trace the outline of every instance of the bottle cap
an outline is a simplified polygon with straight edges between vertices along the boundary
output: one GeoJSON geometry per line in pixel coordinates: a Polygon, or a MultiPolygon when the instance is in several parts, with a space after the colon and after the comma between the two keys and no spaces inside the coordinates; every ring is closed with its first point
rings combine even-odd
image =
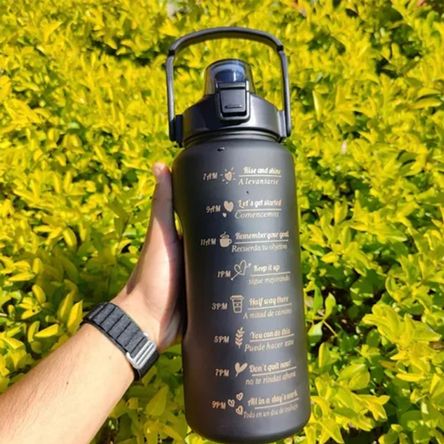
{"type": "Polygon", "coordinates": [[[216,93],[218,83],[228,83],[249,82],[250,91],[254,92],[254,87],[250,65],[238,59],[224,59],[215,62],[208,66],[205,71],[205,95],[216,93]]]}
{"type": "Polygon", "coordinates": [[[214,133],[228,132],[232,135],[237,133],[242,134],[254,132],[260,132],[280,141],[286,135],[284,117],[271,102],[255,94],[252,72],[250,66],[244,61],[236,59],[223,59],[213,63],[206,68],[204,94],[202,99],[185,110],[182,117],[183,142],[187,144],[197,137],[206,135],[210,136],[214,133]]]}

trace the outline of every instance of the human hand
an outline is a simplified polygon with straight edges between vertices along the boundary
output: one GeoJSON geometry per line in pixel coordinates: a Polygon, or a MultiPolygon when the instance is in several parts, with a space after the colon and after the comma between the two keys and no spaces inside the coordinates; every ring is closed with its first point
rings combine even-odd
{"type": "Polygon", "coordinates": [[[171,174],[169,168],[161,163],[154,163],[153,170],[157,182],[153,196],[150,221],[142,250],[137,265],[125,286],[112,301],[126,312],[150,337],[157,345],[161,351],[173,343],[177,336],[182,322],[180,310],[178,306],[178,295],[181,290],[183,275],[182,243],[175,229],[172,196],[171,174]]]}

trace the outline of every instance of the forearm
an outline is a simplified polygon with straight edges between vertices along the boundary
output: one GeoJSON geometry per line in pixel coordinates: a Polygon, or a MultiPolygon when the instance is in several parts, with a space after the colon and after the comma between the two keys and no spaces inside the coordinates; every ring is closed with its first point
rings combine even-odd
{"type": "Polygon", "coordinates": [[[123,354],[115,345],[93,326],[84,324],[75,335],[40,363],[23,378],[0,397],[0,444],[43,443],[47,444],[72,443],[78,444],[90,442],[101,426],[114,406],[120,399],[133,380],[133,371],[123,354]]]}
{"type": "MultiPolygon", "coordinates": [[[[133,370],[122,351],[101,332],[92,325],[83,325],[77,333],[59,348],[47,357],[19,381],[0,396],[0,444],[86,444],[92,439],[133,380],[133,370]]],[[[170,345],[177,335],[181,317],[176,305],[182,271],[182,251],[180,241],[175,230],[173,214],[171,180],[168,168],[160,163],[153,167],[157,182],[153,197],[150,225],[138,263],[129,280],[120,293],[111,301],[127,313],[161,350],[170,345]]]]}
{"type": "Polygon", "coordinates": [[[114,406],[123,395],[133,379],[132,369],[122,353],[115,345],[93,326],[84,324],[76,334],[29,372],[25,377],[10,388],[0,399],[0,444],[27,443],[87,443],[93,438],[114,406]]]}

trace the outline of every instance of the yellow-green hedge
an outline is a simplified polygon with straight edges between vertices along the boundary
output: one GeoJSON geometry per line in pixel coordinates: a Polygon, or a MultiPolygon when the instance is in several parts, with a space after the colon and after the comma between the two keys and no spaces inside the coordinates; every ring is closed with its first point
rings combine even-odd
{"type": "MultiPolygon", "coordinates": [[[[444,310],[444,23],[440,1],[396,0],[241,0],[237,1],[71,0],[2,0],[0,10],[0,392],[78,329],[83,310],[116,294],[135,263],[147,223],[153,184],[150,167],[155,160],[170,162],[178,150],[168,142],[163,64],[167,47],[177,36],[206,27],[226,25],[248,26],[271,32],[285,43],[290,65],[294,131],[286,146],[296,155],[303,265],[310,348],[310,365],[313,414],[303,433],[289,442],[404,443],[444,443],[444,310]]],[[[97,442],[135,443],[184,442],[195,444],[207,442],[187,429],[183,411],[180,348],[174,346],[141,383],[132,386],[99,435],[97,442]]],[[[278,62],[272,52],[258,44],[220,41],[187,49],[177,62],[177,91],[179,110],[196,101],[202,93],[202,70],[211,60],[236,55],[251,62],[259,93],[278,104],[280,98],[278,62]]]]}

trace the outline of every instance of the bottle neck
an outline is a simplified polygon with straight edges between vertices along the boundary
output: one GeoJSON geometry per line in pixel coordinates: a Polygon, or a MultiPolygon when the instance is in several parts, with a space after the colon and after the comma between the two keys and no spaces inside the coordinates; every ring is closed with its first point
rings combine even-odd
{"type": "Polygon", "coordinates": [[[279,142],[279,138],[273,134],[260,131],[228,131],[216,131],[212,132],[204,133],[191,137],[185,141],[184,146],[185,149],[195,145],[200,144],[204,142],[214,142],[230,140],[264,140],[268,141],[279,142]]]}

